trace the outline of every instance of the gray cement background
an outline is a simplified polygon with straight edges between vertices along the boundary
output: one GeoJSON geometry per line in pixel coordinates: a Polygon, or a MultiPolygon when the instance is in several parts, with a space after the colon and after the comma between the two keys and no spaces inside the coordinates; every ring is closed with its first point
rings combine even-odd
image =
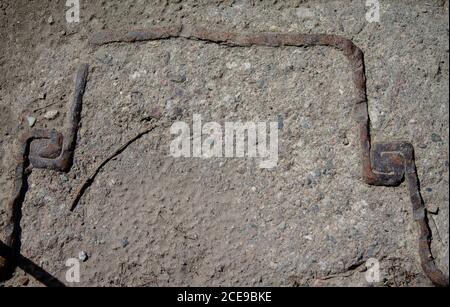
{"type": "MultiPolygon", "coordinates": [[[[381,1],[381,19],[379,23],[368,23],[365,18],[366,8],[363,1],[82,1],[81,23],[66,24],[64,1],[0,1],[0,215],[11,193],[14,164],[12,156],[18,132],[27,126],[26,116],[37,118],[36,127],[61,127],[72,92],[76,66],[85,61],[92,66],[85,98],[74,167],[67,175],[39,169],[31,174],[23,214],[22,254],[64,282],[66,260],[85,250],[90,258],[81,265],[81,286],[368,286],[363,270],[365,261],[372,257],[380,260],[382,276],[379,286],[430,286],[420,267],[417,250],[417,229],[412,220],[409,198],[405,185],[396,188],[368,187],[361,179],[357,128],[352,117],[351,97],[352,93],[351,72],[343,54],[328,48],[233,48],[180,39],[134,44],[115,44],[98,48],[90,47],[86,40],[95,32],[104,29],[141,28],[154,25],[191,24],[219,30],[262,32],[328,33],[342,35],[353,40],[365,53],[372,135],[375,141],[409,140],[415,147],[417,164],[425,205],[437,214],[432,216],[431,227],[434,233],[433,251],[441,268],[448,273],[448,163],[449,109],[448,1],[381,1]],[[156,109],[168,118],[175,117],[190,122],[194,113],[201,114],[205,121],[262,120],[283,119],[284,126],[280,133],[280,159],[278,167],[272,170],[260,170],[253,159],[174,159],[169,156],[170,130],[160,128],[138,141],[106,166],[89,189],[74,214],[69,212],[70,198],[86,176],[106,157],[145,126],[143,119],[156,109]],[[57,109],[60,115],[54,120],[45,119],[44,114],[57,109]]],[[[36,280],[18,269],[14,278],[3,285],[9,286],[40,285],[36,280]]]]}

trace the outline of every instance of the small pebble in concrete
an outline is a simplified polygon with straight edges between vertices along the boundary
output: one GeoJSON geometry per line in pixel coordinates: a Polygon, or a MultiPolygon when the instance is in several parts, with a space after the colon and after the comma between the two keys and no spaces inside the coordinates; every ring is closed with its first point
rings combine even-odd
{"type": "Polygon", "coordinates": [[[79,260],[83,262],[86,262],[88,259],[89,258],[87,252],[83,251],[81,251],[78,256],[79,260]]]}
{"type": "Polygon", "coordinates": [[[432,137],[432,141],[435,142],[442,142],[442,140],[441,136],[435,133],[433,133],[431,137],[432,137]]]}
{"type": "Polygon", "coordinates": [[[58,116],[59,112],[56,110],[52,110],[45,113],[44,118],[48,120],[52,120],[56,118],[58,116]]]}
{"type": "Polygon", "coordinates": [[[129,244],[128,238],[124,238],[123,240],[122,238],[121,244],[122,248],[126,248],[129,244]]]}
{"type": "Polygon", "coordinates": [[[183,83],[185,82],[187,78],[185,73],[170,73],[168,76],[169,80],[176,83],[183,83]]]}
{"type": "Polygon", "coordinates": [[[112,64],[113,60],[113,57],[111,55],[107,54],[103,54],[103,55],[97,57],[96,59],[103,64],[108,65],[112,64]]]}
{"type": "Polygon", "coordinates": [[[258,89],[263,89],[265,86],[265,81],[261,79],[261,80],[256,81],[256,85],[258,89]]]}
{"type": "Polygon", "coordinates": [[[305,235],[304,238],[305,239],[309,241],[313,241],[313,236],[311,235],[305,235]]]}
{"type": "Polygon", "coordinates": [[[36,118],[35,118],[31,116],[27,116],[26,120],[27,120],[29,127],[33,127],[34,126],[36,122],[36,118]]]}

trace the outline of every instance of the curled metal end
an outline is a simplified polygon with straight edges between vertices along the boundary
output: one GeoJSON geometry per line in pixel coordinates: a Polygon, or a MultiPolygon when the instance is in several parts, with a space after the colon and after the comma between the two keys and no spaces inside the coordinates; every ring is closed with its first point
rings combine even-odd
{"type": "Polygon", "coordinates": [[[73,155],[75,149],[77,132],[80,118],[82,100],[87,81],[89,66],[86,64],[81,64],[78,70],[75,81],[75,85],[74,98],[67,115],[67,120],[63,134],[55,130],[41,129],[34,129],[19,136],[19,153],[17,157],[15,175],[12,195],[8,203],[6,225],[2,230],[2,238],[4,242],[0,241],[0,278],[7,279],[14,270],[14,262],[20,248],[20,227],[21,209],[27,188],[27,181],[28,171],[33,168],[48,169],[63,172],[69,171],[71,167],[73,155]]]}
{"type": "Polygon", "coordinates": [[[404,142],[394,142],[392,143],[378,143],[373,145],[371,157],[370,184],[389,186],[395,186],[401,184],[405,179],[407,184],[411,200],[413,217],[418,225],[419,231],[419,253],[421,261],[421,265],[424,272],[434,285],[440,287],[449,287],[449,277],[444,274],[440,269],[438,269],[431,252],[431,247],[432,235],[429,227],[426,209],[420,193],[420,185],[415,164],[414,149],[411,143],[404,142]]]}

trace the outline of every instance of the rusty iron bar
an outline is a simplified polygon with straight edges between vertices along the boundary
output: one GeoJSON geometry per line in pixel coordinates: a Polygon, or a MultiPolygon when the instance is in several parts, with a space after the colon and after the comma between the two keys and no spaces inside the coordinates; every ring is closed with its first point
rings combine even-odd
{"type": "MultiPolygon", "coordinates": [[[[296,34],[274,33],[242,34],[230,32],[218,32],[196,27],[174,26],[131,31],[106,31],[100,32],[93,36],[90,41],[91,45],[99,46],[112,43],[128,43],[175,38],[182,38],[237,47],[266,46],[273,47],[294,46],[298,47],[327,46],[335,48],[343,52],[352,67],[354,85],[356,92],[353,102],[359,130],[361,150],[362,170],[362,178],[368,185],[385,186],[398,186],[406,179],[412,205],[414,219],[419,227],[419,252],[422,268],[434,285],[439,286],[449,286],[448,277],[436,267],[430,248],[432,236],[428,223],[427,214],[420,192],[419,182],[416,169],[413,146],[409,142],[379,143],[371,144],[364,59],[363,52],[350,40],[337,35],[319,34],[296,34]]],[[[35,130],[20,138],[21,144],[16,171],[13,196],[9,204],[9,211],[11,215],[20,208],[24,198],[27,174],[26,167],[30,162],[33,167],[65,171],[69,170],[75,144],[76,132],[79,120],[79,112],[86,82],[88,68],[86,64],[80,67],[77,77],[74,103],[69,113],[69,120],[66,129],[66,138],[61,134],[54,131],[35,130]],[[47,144],[43,146],[30,147],[31,141],[40,139],[47,140],[47,144]],[[60,156],[54,159],[55,152],[60,152],[60,156]]],[[[8,239],[6,243],[13,251],[14,241],[14,234],[21,226],[11,217],[6,229],[8,239]]],[[[6,267],[8,262],[0,257],[0,271],[6,267]]]]}
{"type": "Polygon", "coordinates": [[[22,206],[28,187],[27,178],[32,168],[47,169],[63,172],[68,172],[72,165],[78,127],[80,120],[83,96],[85,91],[89,68],[88,64],[82,64],[78,69],[75,82],[74,98],[67,114],[66,122],[62,133],[55,130],[35,129],[25,132],[19,138],[19,151],[16,158],[16,164],[12,195],[8,203],[6,212],[7,216],[6,220],[6,224],[3,229],[2,236],[5,241],[2,244],[4,252],[0,256],[0,277],[7,278],[14,269],[20,250],[20,238],[21,230],[20,223],[22,206]]]}
{"type": "Polygon", "coordinates": [[[91,38],[90,43],[95,46],[99,46],[114,43],[128,43],[177,38],[182,38],[220,44],[233,47],[240,47],[263,46],[274,47],[293,46],[297,47],[326,46],[335,48],[343,52],[352,67],[354,85],[356,92],[353,102],[356,120],[359,127],[362,167],[362,178],[368,185],[396,187],[406,180],[412,205],[413,217],[419,227],[419,252],[422,269],[435,286],[449,286],[448,276],[438,269],[431,252],[431,244],[432,236],[428,222],[427,213],[421,196],[415,161],[413,145],[407,142],[381,143],[372,144],[370,134],[370,123],[368,111],[364,55],[361,49],[356,46],[352,41],[341,36],[325,34],[258,33],[254,34],[243,34],[239,33],[211,31],[204,28],[179,25],[170,27],[159,27],[130,31],[103,31],[96,34],[91,38]]]}

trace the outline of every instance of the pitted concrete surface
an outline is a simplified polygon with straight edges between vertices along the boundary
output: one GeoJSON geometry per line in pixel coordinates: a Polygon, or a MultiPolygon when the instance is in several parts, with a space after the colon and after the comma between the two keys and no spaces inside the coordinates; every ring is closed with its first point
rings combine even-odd
{"type": "MultiPolygon", "coordinates": [[[[28,127],[28,117],[36,118],[35,127],[61,128],[73,88],[73,80],[78,64],[85,62],[91,66],[73,168],[66,175],[38,169],[31,174],[23,210],[21,254],[69,286],[368,286],[365,269],[367,259],[379,260],[381,281],[375,286],[430,286],[430,282],[422,272],[417,251],[417,232],[405,183],[398,188],[370,187],[361,180],[358,135],[351,103],[353,89],[349,64],[339,51],[328,48],[261,47],[233,48],[214,44],[177,39],[131,44],[114,44],[93,48],[87,39],[100,30],[144,28],[148,26],[183,24],[201,26],[221,31],[256,32],[329,33],[351,38],[365,53],[371,132],[375,141],[409,140],[414,146],[424,202],[432,213],[430,223],[434,236],[433,251],[440,268],[448,274],[448,142],[449,130],[448,1],[380,1],[380,22],[367,22],[365,1],[153,1],[81,1],[81,22],[67,24],[65,1],[1,1],[0,5],[0,137],[0,215],[10,195],[14,173],[14,154],[18,132],[28,127]],[[164,118],[192,123],[193,114],[200,114],[205,122],[250,121],[281,121],[278,167],[268,170],[260,169],[255,158],[174,158],[170,156],[171,133],[168,127],[160,127],[136,142],[106,165],[86,192],[74,213],[69,211],[71,196],[100,162],[149,124],[148,119],[157,113],[164,118]],[[81,264],[81,283],[66,282],[66,259],[75,258],[84,250],[89,258],[81,264]],[[49,111],[59,111],[55,119],[45,119],[49,111]]],[[[35,278],[18,269],[5,286],[41,286],[35,278]]]]}

